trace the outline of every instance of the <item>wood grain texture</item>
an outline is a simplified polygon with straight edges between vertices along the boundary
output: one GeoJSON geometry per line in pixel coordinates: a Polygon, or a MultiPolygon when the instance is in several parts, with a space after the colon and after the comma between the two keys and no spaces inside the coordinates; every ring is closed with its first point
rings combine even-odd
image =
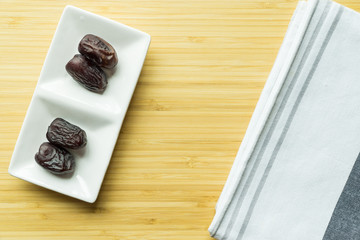
{"type": "MultiPolygon", "coordinates": [[[[193,1],[137,0],[74,1],[2,0],[0,4],[0,192],[0,240],[37,239],[107,240],[126,239],[173,240],[177,239],[210,240],[207,229],[215,212],[214,208],[245,132],[249,121],[283,38],[297,1],[263,0],[197,0],[193,1]],[[119,137],[97,203],[90,204],[50,191],[10,176],[7,171],[13,150],[48,49],[59,19],[67,3],[104,16],[149,33],[152,37],[150,48],[136,89],[119,137]]],[[[343,0],[339,2],[360,11],[360,2],[343,0]]]]}

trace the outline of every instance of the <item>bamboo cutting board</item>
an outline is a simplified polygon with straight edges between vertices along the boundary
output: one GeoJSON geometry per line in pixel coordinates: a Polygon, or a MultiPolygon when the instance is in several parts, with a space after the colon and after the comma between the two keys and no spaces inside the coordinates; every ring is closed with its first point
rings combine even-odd
{"type": "MultiPolygon", "coordinates": [[[[173,240],[177,239],[210,240],[207,229],[215,212],[214,208],[230,169],[255,106],[280,46],[297,1],[257,0],[242,0],[154,1],[138,0],[77,1],[1,0],[0,5],[0,203],[0,240],[43,239],[104,240],[129,239],[173,240]],[[47,52],[60,17],[67,3],[125,24],[148,33],[153,37],[142,72],[122,128],[97,202],[90,204],[50,191],[10,176],[7,171],[13,150],[47,52]]],[[[360,10],[360,4],[355,1],[340,1],[355,10],[360,10]]]]}

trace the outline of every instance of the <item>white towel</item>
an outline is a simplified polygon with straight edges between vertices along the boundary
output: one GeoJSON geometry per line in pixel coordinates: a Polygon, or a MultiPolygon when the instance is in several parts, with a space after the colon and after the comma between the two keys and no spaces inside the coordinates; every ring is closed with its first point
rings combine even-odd
{"type": "Polygon", "coordinates": [[[217,239],[230,240],[360,240],[360,157],[358,158],[360,150],[360,14],[334,2],[326,0],[311,0],[307,2],[300,1],[291,21],[283,43],[255,110],[227,181],[216,206],[216,214],[209,229],[210,234],[217,239]]]}

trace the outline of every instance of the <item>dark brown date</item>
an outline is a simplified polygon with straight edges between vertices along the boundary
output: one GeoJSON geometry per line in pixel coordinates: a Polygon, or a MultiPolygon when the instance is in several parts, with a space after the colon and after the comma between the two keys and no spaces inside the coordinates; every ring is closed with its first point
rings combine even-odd
{"type": "Polygon", "coordinates": [[[107,85],[107,78],[104,71],[98,66],[94,63],[83,56],[77,53],[66,65],[66,70],[72,77],[75,80],[81,85],[92,92],[101,93],[104,91],[107,85]]]}
{"type": "Polygon", "coordinates": [[[66,148],[74,149],[78,149],[84,147],[87,143],[87,137],[86,132],[79,127],[70,123],[67,121],[61,118],[56,118],[50,125],[47,132],[46,136],[49,141],[50,142],[55,145],[66,148]]]}
{"type": "Polygon", "coordinates": [[[74,159],[72,155],[68,151],[64,149],[51,144],[52,143],[44,142],[40,147],[38,152],[35,155],[35,161],[41,166],[49,171],[54,174],[60,175],[72,173],[74,171],[75,165],[74,159]]]}
{"type": "Polygon", "coordinates": [[[88,34],[83,37],[78,46],[78,51],[86,57],[91,60],[95,62],[98,66],[111,69],[115,67],[118,61],[117,55],[115,50],[108,42],[101,38],[97,36],[90,34],[88,34]]]}

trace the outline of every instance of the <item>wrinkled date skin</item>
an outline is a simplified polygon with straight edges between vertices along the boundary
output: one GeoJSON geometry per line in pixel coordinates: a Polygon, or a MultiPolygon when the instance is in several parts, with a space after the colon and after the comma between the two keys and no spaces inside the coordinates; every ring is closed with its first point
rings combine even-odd
{"type": "Polygon", "coordinates": [[[35,161],[41,166],[49,171],[54,174],[61,175],[68,174],[73,172],[75,168],[75,164],[73,156],[68,151],[64,149],[51,144],[52,143],[44,142],[40,147],[38,152],[35,155],[35,161]]]}
{"type": "Polygon", "coordinates": [[[115,49],[107,42],[103,39],[97,36],[90,34],[86,34],[80,42],[78,46],[78,51],[86,57],[91,60],[95,62],[98,66],[110,69],[115,67],[118,61],[117,55],[115,49]]]}
{"type": "Polygon", "coordinates": [[[102,93],[105,89],[108,83],[107,78],[104,71],[98,66],[94,63],[83,56],[77,53],[66,65],[66,70],[72,77],[76,81],[85,88],[93,92],[102,93]]]}
{"type": "Polygon", "coordinates": [[[56,118],[50,125],[47,132],[46,136],[50,143],[54,144],[54,145],[66,148],[73,149],[78,149],[84,147],[87,143],[87,137],[86,132],[79,127],[70,123],[67,121],[61,118],[56,118]]]}

